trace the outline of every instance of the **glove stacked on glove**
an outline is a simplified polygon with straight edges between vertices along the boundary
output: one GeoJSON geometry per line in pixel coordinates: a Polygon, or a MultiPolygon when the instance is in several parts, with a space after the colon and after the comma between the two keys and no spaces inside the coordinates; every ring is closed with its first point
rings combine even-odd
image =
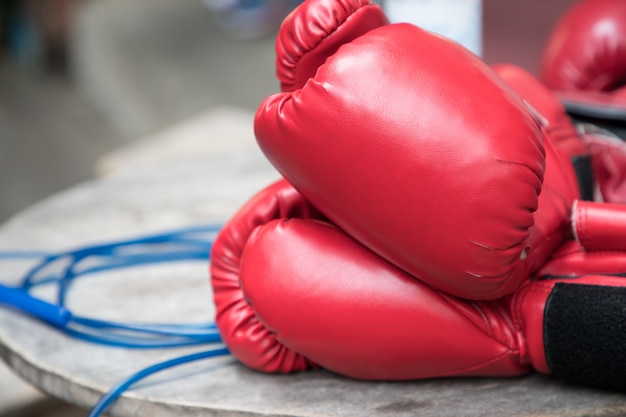
{"type": "MultiPolygon", "coordinates": [[[[277,66],[283,92],[263,101],[254,120],[259,146],[285,178],[258,193],[228,222],[216,240],[211,257],[211,274],[220,332],[231,352],[248,367],[268,372],[291,372],[320,367],[358,379],[399,380],[448,376],[513,376],[536,370],[586,384],[615,389],[626,389],[624,343],[626,280],[596,268],[570,277],[569,272],[585,246],[616,229],[620,221],[606,225],[607,212],[621,208],[580,202],[579,181],[571,159],[585,154],[585,147],[557,101],[524,73],[508,67],[495,71],[457,44],[407,24],[390,25],[378,5],[366,0],[308,0],[283,22],[277,41],[277,66]],[[589,348],[582,353],[573,344],[583,340],[589,348]]],[[[617,231],[611,249],[621,250],[617,231]]]]}
{"type": "Polygon", "coordinates": [[[267,372],[287,372],[300,371],[319,366],[354,378],[384,380],[401,380],[449,376],[516,376],[532,370],[556,374],[570,380],[609,388],[626,389],[623,372],[626,366],[622,351],[626,281],[619,277],[596,275],[575,277],[570,275],[581,252],[561,253],[540,271],[551,278],[537,281],[527,280],[513,295],[493,300],[471,301],[436,290],[381,258],[326,220],[284,180],[262,191],[245,205],[225,227],[216,242],[212,255],[211,271],[217,309],[217,323],[225,342],[237,358],[250,367],[267,372]]]}

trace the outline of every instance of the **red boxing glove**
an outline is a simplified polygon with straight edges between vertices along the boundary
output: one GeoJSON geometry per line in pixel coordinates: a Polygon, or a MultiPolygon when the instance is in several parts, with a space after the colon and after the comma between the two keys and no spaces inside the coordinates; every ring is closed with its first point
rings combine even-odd
{"type": "MultiPolygon", "coordinates": [[[[623,141],[606,131],[587,124],[581,125],[577,129],[556,95],[525,70],[513,65],[499,65],[493,68],[512,88],[547,120],[547,137],[554,145],[561,157],[561,161],[571,160],[575,170],[582,199],[603,201],[613,203],[626,204],[626,145],[623,141]]],[[[551,163],[546,163],[545,183],[553,183],[549,178],[552,172],[551,163]]],[[[545,193],[539,198],[547,198],[545,193]]]]}
{"type": "MultiPolygon", "coordinates": [[[[223,340],[235,357],[252,368],[270,372],[289,372],[308,369],[315,366],[312,362],[278,342],[273,334],[258,320],[253,309],[243,295],[240,283],[241,270],[244,254],[249,241],[259,228],[273,221],[297,218],[303,221],[321,221],[324,217],[315,209],[294,189],[286,181],[281,180],[261,191],[239,210],[220,232],[212,247],[210,270],[216,308],[216,322],[223,340]]],[[[282,254],[276,252],[273,257],[274,261],[282,262],[282,254]]],[[[274,294],[280,298],[279,293],[274,294]]]]}
{"type": "MultiPolygon", "coordinates": [[[[586,146],[563,105],[555,94],[530,73],[518,66],[509,64],[501,64],[493,67],[497,74],[536,111],[546,120],[546,127],[547,139],[552,142],[557,150],[565,159],[584,155],[588,153],[586,146]]],[[[548,165],[547,170],[551,168],[548,165]]]]}
{"type": "Polygon", "coordinates": [[[269,372],[300,371],[316,365],[353,378],[381,380],[401,380],[453,376],[516,376],[535,369],[579,382],[608,388],[625,389],[623,377],[626,367],[623,359],[624,331],[612,342],[608,340],[613,334],[598,334],[597,329],[615,326],[618,331],[626,324],[624,309],[626,280],[613,277],[591,277],[533,282],[527,281],[514,295],[497,300],[471,301],[460,299],[428,286],[376,255],[328,222],[311,215],[310,206],[283,181],[265,190],[244,207],[222,231],[214,246],[211,269],[218,314],[217,322],[226,343],[236,357],[258,370],[269,372]],[[577,343],[587,338],[584,352],[576,351],[577,343]],[[622,313],[612,316],[619,307],[622,313]]]}
{"type": "MultiPolygon", "coordinates": [[[[583,124],[577,129],[556,95],[531,75],[519,67],[511,65],[499,65],[493,69],[523,98],[547,120],[547,137],[555,146],[563,161],[570,159],[575,169],[582,199],[603,201],[613,203],[626,204],[626,143],[607,131],[588,124],[583,124]]],[[[550,184],[551,164],[546,162],[546,182],[550,184]]]]}
{"type": "MultiPolygon", "coordinates": [[[[541,122],[487,65],[460,45],[407,24],[381,25],[335,47],[324,45],[324,51],[335,51],[313,72],[309,67],[303,72],[314,75],[305,82],[295,82],[296,89],[266,98],[255,115],[255,131],[260,147],[279,172],[335,224],[376,253],[431,286],[459,296],[480,299],[496,298],[514,291],[558,247],[567,234],[570,203],[579,195],[568,195],[576,179],[571,165],[556,166],[550,176],[552,183],[542,189],[545,162],[557,159],[549,142],[544,148],[541,122]],[[557,190],[558,196],[540,203],[538,195],[548,189],[557,190]]],[[[302,4],[284,21],[278,36],[278,44],[293,43],[291,47],[277,47],[277,51],[298,50],[302,56],[316,52],[321,33],[339,33],[346,21],[354,28],[363,16],[383,12],[372,2],[363,0],[309,1],[302,4]]],[[[278,63],[290,60],[279,55],[278,63]]],[[[372,27],[368,16],[366,28],[372,27]]]]}
{"type": "MultiPolygon", "coordinates": [[[[562,184],[570,187],[565,193],[570,196],[580,192],[580,198],[587,200],[593,200],[595,187],[593,170],[590,152],[582,136],[577,130],[565,108],[556,95],[532,75],[520,67],[509,64],[501,64],[493,67],[497,74],[537,112],[546,120],[546,137],[554,146],[556,152],[547,156],[554,156],[554,160],[546,162],[545,182],[549,184],[558,183],[558,179],[554,180],[550,178],[553,173],[567,169],[564,165],[572,165],[576,173],[577,184],[562,184]],[[553,165],[560,166],[555,170],[553,165]]],[[[548,190],[540,195],[540,199],[554,199],[553,190],[548,190]]]]}
{"type": "Polygon", "coordinates": [[[584,0],[572,7],[556,24],[545,48],[541,66],[541,79],[551,89],[555,90],[560,96],[570,112],[577,117],[610,124],[615,120],[623,125],[626,120],[626,90],[623,86],[626,75],[626,3],[622,0],[584,0]]]}

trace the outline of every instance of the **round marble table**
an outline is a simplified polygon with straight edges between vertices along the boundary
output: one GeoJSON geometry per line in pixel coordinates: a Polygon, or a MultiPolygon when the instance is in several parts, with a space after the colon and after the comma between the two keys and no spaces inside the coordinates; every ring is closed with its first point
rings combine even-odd
{"type": "MultiPolygon", "coordinates": [[[[535,374],[513,379],[480,379],[460,378],[407,382],[369,382],[352,380],[324,371],[318,371],[288,375],[267,375],[250,370],[229,356],[190,363],[153,375],[135,385],[109,408],[108,413],[113,416],[354,416],[499,416],[626,416],[626,395],[563,384],[549,376],[535,374]]],[[[150,234],[182,227],[224,222],[251,195],[278,177],[251,141],[243,141],[243,145],[218,147],[211,152],[174,160],[141,165],[132,170],[123,170],[80,185],[47,199],[15,216],[0,228],[0,251],[60,251],[88,245],[150,234]]],[[[14,372],[43,392],[82,407],[90,408],[111,386],[135,372],[163,360],[206,349],[202,347],[153,350],[136,350],[101,346],[73,339],[40,322],[11,309],[0,306],[0,355],[14,372]]],[[[200,261],[118,270],[79,280],[73,288],[68,303],[72,310],[86,315],[110,319],[167,322],[212,321],[214,312],[206,265],[200,261]]],[[[0,262],[0,278],[2,283],[16,283],[25,265],[24,259],[0,262]]],[[[48,297],[45,290],[36,294],[48,297]]]]}

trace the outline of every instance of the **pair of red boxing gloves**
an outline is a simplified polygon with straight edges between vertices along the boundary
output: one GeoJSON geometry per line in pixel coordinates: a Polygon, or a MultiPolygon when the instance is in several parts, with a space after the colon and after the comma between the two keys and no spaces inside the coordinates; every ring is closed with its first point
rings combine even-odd
{"type": "MultiPolygon", "coordinates": [[[[306,0],[285,19],[277,36],[277,72],[283,91],[264,100],[254,120],[259,146],[284,178],[251,198],[224,227],[214,243],[210,267],[218,328],[231,353],[247,366],[266,372],[295,372],[318,367],[359,379],[398,380],[452,376],[514,376],[535,370],[580,383],[611,389],[626,390],[626,278],[626,206],[601,201],[602,184],[589,180],[599,166],[590,160],[589,143],[577,132],[556,95],[529,74],[514,66],[490,67],[458,44],[408,24],[390,24],[381,9],[369,0],[306,0]]],[[[626,27],[624,13],[618,23],[626,27]]]]}

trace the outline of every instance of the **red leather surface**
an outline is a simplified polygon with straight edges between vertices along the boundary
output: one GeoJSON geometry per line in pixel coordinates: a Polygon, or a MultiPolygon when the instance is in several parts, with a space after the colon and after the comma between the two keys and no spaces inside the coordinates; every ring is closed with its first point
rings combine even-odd
{"type": "MultiPolygon", "coordinates": [[[[296,372],[319,366],[352,378],[379,380],[401,380],[453,376],[516,376],[533,369],[550,374],[544,352],[544,311],[548,297],[556,283],[624,286],[623,278],[597,275],[606,270],[590,270],[590,263],[583,263],[591,275],[577,278],[566,273],[579,264],[580,247],[566,246],[541,271],[554,276],[536,281],[528,280],[512,295],[495,300],[473,301],[458,298],[434,289],[379,257],[323,218],[284,180],[260,192],[245,205],[221,231],[212,251],[211,272],[217,310],[217,323],[225,342],[235,357],[252,368],[266,372],[296,372]]],[[[622,254],[613,254],[615,269],[624,263],[622,254]]]]}
{"type": "MultiPolygon", "coordinates": [[[[575,5],[557,23],[547,43],[542,60],[541,69],[541,79],[550,89],[561,90],[598,92],[609,93],[614,97],[606,97],[609,103],[615,104],[617,96],[621,96],[622,104],[626,105],[626,93],[623,88],[626,71],[626,3],[622,0],[586,0],[575,5]]],[[[593,94],[593,100],[597,101],[599,95],[593,94]]]]}
{"type": "Polygon", "coordinates": [[[626,253],[623,251],[585,251],[578,241],[569,241],[557,250],[545,265],[538,271],[537,276],[544,277],[573,277],[581,275],[600,274],[610,275],[613,274],[626,274],[626,253]]]}
{"type": "MultiPolygon", "coordinates": [[[[571,162],[573,157],[590,154],[587,144],[576,130],[564,107],[553,92],[546,87],[536,78],[522,68],[513,65],[501,64],[493,68],[505,81],[534,111],[538,112],[545,121],[546,155],[546,166],[543,185],[539,200],[539,206],[535,216],[535,225],[532,230],[535,241],[534,247],[546,245],[538,250],[542,255],[537,257],[543,261],[556,248],[555,243],[560,245],[563,241],[563,237],[569,238],[573,235],[567,230],[570,226],[571,211],[575,200],[580,198],[580,192],[574,169],[571,162]]],[[[531,269],[535,271],[536,265],[531,269]]]]}
{"type": "Polygon", "coordinates": [[[400,380],[459,375],[511,376],[527,372],[530,368],[520,356],[520,338],[511,321],[507,300],[468,302],[435,290],[391,265],[356,242],[338,229],[325,223],[295,218],[273,221],[259,228],[247,242],[241,264],[241,283],[246,299],[254,309],[258,318],[282,344],[325,368],[353,378],[381,380],[400,380]]]}
{"type": "Polygon", "coordinates": [[[621,204],[626,204],[626,145],[623,141],[619,139],[597,134],[585,134],[585,141],[591,155],[594,175],[603,201],[621,204]]]}
{"type": "MultiPolygon", "coordinates": [[[[494,72],[475,56],[456,44],[406,24],[396,24],[372,29],[339,48],[300,89],[271,96],[262,103],[255,117],[255,130],[259,144],[271,162],[309,201],[349,234],[385,258],[428,284],[456,295],[474,298],[494,298],[511,292],[559,245],[567,226],[559,219],[536,226],[534,212],[538,207],[546,159],[541,123],[494,72]]],[[[566,208],[555,207],[547,211],[563,213],[568,218],[566,208]]]]}
{"type": "Polygon", "coordinates": [[[235,357],[252,368],[270,372],[289,372],[305,370],[315,366],[312,362],[278,342],[273,334],[258,320],[252,307],[245,298],[240,283],[240,272],[243,254],[250,235],[259,227],[275,219],[295,217],[306,219],[322,219],[321,215],[313,208],[285,181],[280,181],[265,189],[249,200],[225,226],[216,239],[212,249],[210,271],[216,309],[216,322],[223,340],[235,357]]]}
{"type": "MultiPolygon", "coordinates": [[[[499,65],[494,67],[497,73],[537,111],[549,122],[546,127],[547,137],[554,145],[563,170],[571,170],[571,165],[566,162],[573,156],[590,155],[596,188],[596,199],[613,203],[626,204],[626,145],[622,140],[592,133],[578,134],[564,108],[556,94],[543,85],[534,77],[519,67],[511,65],[499,65]]],[[[565,183],[557,187],[544,187],[540,201],[538,212],[542,211],[541,199],[548,194],[561,193],[571,201],[571,196],[579,197],[577,189],[572,189],[577,185],[573,181],[569,186],[565,183]]],[[[604,97],[605,104],[595,103],[599,105],[608,105],[606,94],[573,92],[567,96],[584,96],[583,100],[590,100],[592,96],[600,96],[604,97]]],[[[545,184],[551,183],[552,164],[547,163],[545,184]]],[[[574,178],[574,173],[570,172],[569,176],[574,178]]],[[[555,194],[550,198],[559,198],[555,194]]],[[[615,95],[609,97],[614,99],[615,95]]],[[[563,98],[562,93],[559,97],[563,98]]]]}
{"type": "Polygon", "coordinates": [[[333,55],[339,47],[372,29],[389,23],[388,19],[379,6],[370,0],[324,0],[316,2],[305,2],[300,5],[298,11],[288,16],[283,23],[276,40],[275,48],[277,53],[276,72],[282,91],[292,91],[302,87],[307,80],[315,75],[318,68],[323,64],[327,57],[333,55]]]}
{"type": "MultiPolygon", "coordinates": [[[[562,159],[566,161],[572,156],[587,154],[587,150],[584,142],[576,130],[562,103],[554,92],[549,89],[530,73],[518,66],[507,64],[501,64],[493,67],[509,86],[519,94],[530,106],[546,119],[548,138],[554,144],[562,159]]],[[[574,189],[575,184],[571,184],[568,194],[577,194],[574,189]]],[[[574,176],[573,172],[569,175],[574,176]]],[[[550,169],[549,165],[546,169],[550,169]]]]}
{"type": "Polygon", "coordinates": [[[578,201],[574,206],[573,217],[573,226],[575,231],[575,235],[582,248],[587,252],[602,251],[626,251],[626,205],[595,202],[578,201]]]}
{"type": "MultiPolygon", "coordinates": [[[[305,67],[306,81],[294,75],[294,87],[267,99],[256,114],[255,127],[259,143],[272,162],[301,193],[283,180],[258,194],[237,213],[220,234],[213,248],[211,269],[219,329],[234,355],[251,367],[268,372],[292,372],[319,366],[354,378],[392,380],[452,376],[513,376],[534,370],[550,372],[544,353],[543,326],[545,303],[556,283],[623,286],[624,279],[597,275],[608,269],[606,259],[623,265],[621,252],[603,258],[604,271],[589,263],[579,242],[569,241],[538,273],[562,277],[578,267],[580,257],[590,276],[535,280],[528,278],[566,237],[572,192],[572,174],[563,157],[577,147],[568,128],[552,130],[563,121],[560,108],[538,89],[529,89],[525,98],[549,121],[546,126],[492,70],[461,48],[409,25],[384,25],[364,30],[339,48],[323,47],[332,54],[323,61],[316,53],[305,67]],[[441,288],[475,298],[505,297],[473,302],[450,295],[441,288]]],[[[585,220],[588,230],[610,233],[613,226],[601,212],[585,220]]],[[[309,1],[307,7],[325,3],[309,1]]]]}
{"type": "MultiPolygon", "coordinates": [[[[212,278],[218,312],[218,325],[231,352],[246,365],[265,372],[295,372],[318,366],[354,378],[380,380],[400,380],[452,376],[511,376],[523,374],[532,369],[550,373],[544,354],[543,324],[546,301],[555,283],[607,285],[623,285],[623,279],[599,276],[528,281],[512,296],[490,301],[469,301],[435,290],[387,262],[320,217],[286,182],[280,182],[259,193],[227,224],[216,241],[212,255],[212,278]]],[[[568,259],[573,252],[562,254],[568,259]]]]}

